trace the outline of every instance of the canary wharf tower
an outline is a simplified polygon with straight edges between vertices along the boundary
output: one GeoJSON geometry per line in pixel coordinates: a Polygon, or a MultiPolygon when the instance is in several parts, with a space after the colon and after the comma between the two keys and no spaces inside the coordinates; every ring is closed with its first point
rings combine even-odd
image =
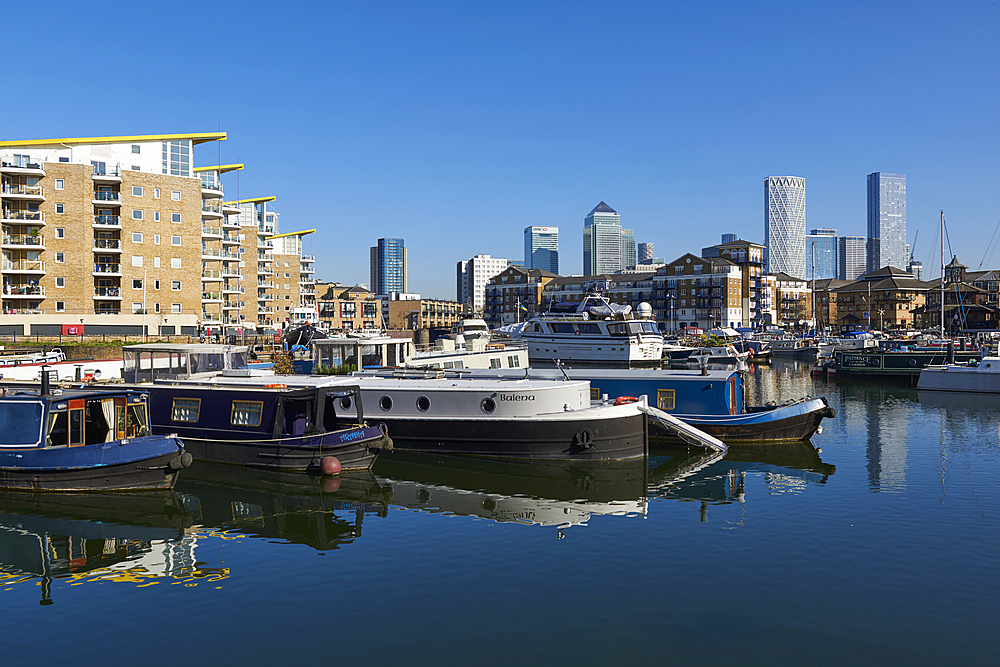
{"type": "Polygon", "coordinates": [[[906,178],[904,174],[876,172],[867,176],[868,196],[867,254],[867,271],[872,272],[886,266],[892,266],[905,269],[908,262],[906,220],[906,178]]]}
{"type": "Polygon", "coordinates": [[[805,179],[800,177],[782,176],[764,178],[765,217],[764,223],[765,263],[767,273],[784,272],[795,277],[806,278],[806,260],[805,179]]]}

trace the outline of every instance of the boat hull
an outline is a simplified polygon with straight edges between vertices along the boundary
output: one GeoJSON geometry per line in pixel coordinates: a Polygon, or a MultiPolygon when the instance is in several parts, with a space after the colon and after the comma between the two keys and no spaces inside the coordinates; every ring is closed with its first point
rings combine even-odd
{"type": "Polygon", "coordinates": [[[359,428],[304,436],[257,440],[230,440],[187,437],[183,440],[188,450],[196,460],[285,470],[320,471],[323,457],[334,456],[340,461],[342,470],[359,470],[371,468],[380,450],[393,444],[378,427],[361,427],[359,428]]]}
{"type": "Polygon", "coordinates": [[[835,413],[824,398],[804,399],[790,405],[761,409],[740,415],[674,415],[679,419],[727,443],[771,443],[800,441],[809,439],[818,429],[823,418],[834,417],[835,413]]]}
{"type": "Polygon", "coordinates": [[[518,341],[526,345],[530,362],[544,361],[549,362],[561,361],[576,364],[628,364],[632,366],[659,366],[662,360],[662,344],[653,342],[639,344],[626,342],[622,343],[610,339],[590,340],[586,336],[544,339],[538,340],[523,335],[518,341]]]}
{"type": "MultiPolygon", "coordinates": [[[[870,352],[856,351],[838,351],[835,356],[834,372],[838,375],[855,376],[896,376],[905,377],[918,376],[925,366],[946,363],[947,351],[914,351],[892,352],[874,351],[870,352]]],[[[955,352],[955,360],[960,363],[979,358],[979,354],[974,352],[955,352]]]]}
{"type": "Polygon", "coordinates": [[[190,464],[190,460],[180,442],[176,438],[145,436],[124,443],[114,442],[68,448],[64,447],[0,452],[0,488],[28,491],[77,492],[99,491],[168,490],[173,488],[180,470],[190,464]],[[12,465],[18,458],[28,465],[12,465]]]}
{"type": "Polygon", "coordinates": [[[929,390],[959,392],[996,394],[1000,392],[1000,359],[988,357],[976,366],[956,365],[930,366],[922,369],[917,385],[917,390],[929,390]]]}
{"type": "Polygon", "coordinates": [[[643,413],[636,411],[633,415],[610,418],[595,417],[583,419],[521,420],[450,419],[446,420],[386,419],[389,431],[393,434],[394,449],[409,451],[503,459],[562,461],[611,461],[641,458],[647,454],[647,420],[643,413]]]}

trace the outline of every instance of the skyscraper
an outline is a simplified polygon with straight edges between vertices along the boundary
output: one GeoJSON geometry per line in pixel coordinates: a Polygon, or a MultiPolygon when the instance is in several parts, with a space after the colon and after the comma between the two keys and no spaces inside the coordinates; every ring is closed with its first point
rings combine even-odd
{"type": "Polygon", "coordinates": [[[621,229],[621,257],[622,269],[633,268],[636,266],[636,246],[634,238],[634,229],[621,229]]]}
{"type": "Polygon", "coordinates": [[[494,258],[489,255],[481,254],[457,263],[457,300],[461,303],[470,305],[473,311],[481,313],[485,304],[485,289],[491,278],[505,270],[510,264],[507,259],[499,258],[494,258]]]}
{"type": "Polygon", "coordinates": [[[654,255],[654,244],[651,242],[643,242],[638,244],[638,263],[647,263],[652,262],[654,255]]]}
{"type": "Polygon", "coordinates": [[[369,287],[375,294],[381,295],[390,294],[394,292],[407,292],[407,252],[404,246],[404,240],[400,238],[383,238],[378,240],[378,245],[370,248],[370,277],[371,283],[369,287]]]}
{"type": "Polygon", "coordinates": [[[838,241],[835,229],[813,229],[806,237],[806,273],[804,277],[808,280],[817,279],[835,279],[838,274],[838,241]],[[815,256],[815,275],[813,271],[813,260],[815,256]]]}
{"type": "Polygon", "coordinates": [[[768,273],[784,272],[795,277],[804,278],[806,272],[805,249],[805,179],[800,177],[765,177],[764,184],[765,214],[764,218],[765,236],[765,266],[768,273]]]}
{"type": "Polygon", "coordinates": [[[867,271],[871,272],[889,265],[904,270],[909,259],[906,247],[906,174],[875,172],[867,176],[867,271]]]}
{"type": "Polygon", "coordinates": [[[583,270],[585,275],[596,275],[602,273],[614,273],[622,269],[622,231],[619,213],[602,201],[585,217],[583,235],[583,270]]]}
{"type": "Polygon", "coordinates": [[[856,280],[865,273],[866,265],[866,238],[858,236],[845,236],[838,239],[838,273],[837,278],[843,280],[856,280]]]}
{"type": "Polygon", "coordinates": [[[524,263],[526,269],[542,269],[558,275],[559,264],[558,257],[558,227],[529,226],[524,229],[524,263]]]}

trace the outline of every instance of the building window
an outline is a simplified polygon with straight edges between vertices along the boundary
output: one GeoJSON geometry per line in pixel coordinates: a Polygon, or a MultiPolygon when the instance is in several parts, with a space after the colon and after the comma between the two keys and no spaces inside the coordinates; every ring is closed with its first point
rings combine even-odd
{"type": "Polygon", "coordinates": [[[180,303],[172,303],[171,306],[171,312],[175,314],[178,314],[182,312],[181,305],[180,303]]]}
{"type": "Polygon", "coordinates": [[[160,189],[158,188],[154,188],[154,199],[159,199],[160,197],[160,189]]]}
{"type": "MultiPolygon", "coordinates": [[[[284,277],[286,278],[290,278],[290,273],[286,272],[285,271],[284,277]]],[[[288,287],[288,285],[286,285],[286,290],[288,287]]]]}
{"type": "Polygon", "coordinates": [[[133,233],[132,236],[132,242],[138,244],[143,243],[143,234],[141,233],[133,233]]]}
{"type": "Polygon", "coordinates": [[[69,162],[69,158],[67,157],[60,157],[59,156],[58,161],[62,163],[67,163],[69,162]]]}
{"type": "Polygon", "coordinates": [[[65,253],[61,252],[56,252],[55,255],[55,260],[57,263],[61,263],[65,262],[65,253]]]}
{"type": "Polygon", "coordinates": [[[55,283],[56,287],[61,288],[65,287],[65,277],[56,277],[55,279],[55,283]]]}
{"type": "Polygon", "coordinates": [[[181,236],[177,235],[173,236],[171,236],[171,245],[178,246],[182,245],[181,244],[181,236]]]}
{"type": "Polygon", "coordinates": [[[133,302],[132,307],[132,311],[134,314],[141,313],[143,309],[143,304],[140,302],[133,302]]]}
{"type": "Polygon", "coordinates": [[[182,268],[181,265],[181,258],[171,258],[171,268],[182,268]]]}
{"type": "Polygon", "coordinates": [[[154,290],[160,290],[160,280],[154,280],[154,290]]]}
{"type": "Polygon", "coordinates": [[[285,301],[286,300],[290,300],[290,295],[286,294],[284,296],[285,301]]]}
{"type": "Polygon", "coordinates": [[[63,228],[55,228],[55,237],[61,239],[65,238],[65,229],[63,228]]]}
{"type": "Polygon", "coordinates": [[[172,213],[171,216],[171,222],[174,223],[180,223],[181,221],[181,214],[179,213],[172,213]]]}
{"type": "Polygon", "coordinates": [[[171,199],[175,201],[181,201],[181,191],[171,191],[171,199]]]}
{"type": "Polygon", "coordinates": [[[160,257],[154,257],[154,268],[159,268],[160,266],[160,257]]]}
{"type": "Polygon", "coordinates": [[[141,171],[140,166],[136,165],[132,165],[131,168],[131,170],[136,171],[141,171]]]}
{"type": "Polygon", "coordinates": [[[65,302],[61,301],[56,301],[55,307],[56,311],[60,312],[65,311],[65,302]]]}
{"type": "Polygon", "coordinates": [[[58,190],[63,190],[65,186],[64,185],[64,179],[55,179],[55,189],[58,190]]]}
{"type": "Polygon", "coordinates": [[[143,210],[133,209],[132,212],[132,219],[137,220],[142,220],[143,218],[143,210]]]}
{"type": "Polygon", "coordinates": [[[141,256],[132,256],[132,266],[135,267],[142,267],[143,265],[143,257],[141,256]]]}
{"type": "Polygon", "coordinates": [[[158,303],[154,303],[154,313],[160,313],[160,304],[158,303]]]}
{"type": "Polygon", "coordinates": [[[154,244],[160,244],[160,240],[161,238],[159,234],[154,234],[154,244]]]}
{"type": "Polygon", "coordinates": [[[132,145],[131,148],[131,152],[134,154],[140,154],[140,146],[138,145],[132,145]]]}
{"type": "Polygon", "coordinates": [[[179,280],[172,280],[171,283],[171,290],[174,291],[180,291],[181,289],[181,281],[179,280]]]}
{"type": "Polygon", "coordinates": [[[55,213],[58,214],[64,214],[64,204],[62,203],[56,203],[55,206],[55,213]]]}
{"type": "Polygon", "coordinates": [[[143,187],[141,186],[132,186],[132,196],[137,197],[142,197],[143,195],[143,187]]]}
{"type": "Polygon", "coordinates": [[[137,290],[141,290],[143,286],[142,283],[142,279],[133,279],[132,282],[132,288],[137,290]]]}

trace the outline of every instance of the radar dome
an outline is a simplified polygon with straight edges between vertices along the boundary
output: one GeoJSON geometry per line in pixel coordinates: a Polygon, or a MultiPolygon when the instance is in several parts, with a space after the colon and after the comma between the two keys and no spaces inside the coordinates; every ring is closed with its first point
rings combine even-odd
{"type": "Polygon", "coordinates": [[[637,307],[637,313],[640,318],[648,319],[652,318],[653,312],[651,305],[647,302],[640,302],[637,307]]]}

